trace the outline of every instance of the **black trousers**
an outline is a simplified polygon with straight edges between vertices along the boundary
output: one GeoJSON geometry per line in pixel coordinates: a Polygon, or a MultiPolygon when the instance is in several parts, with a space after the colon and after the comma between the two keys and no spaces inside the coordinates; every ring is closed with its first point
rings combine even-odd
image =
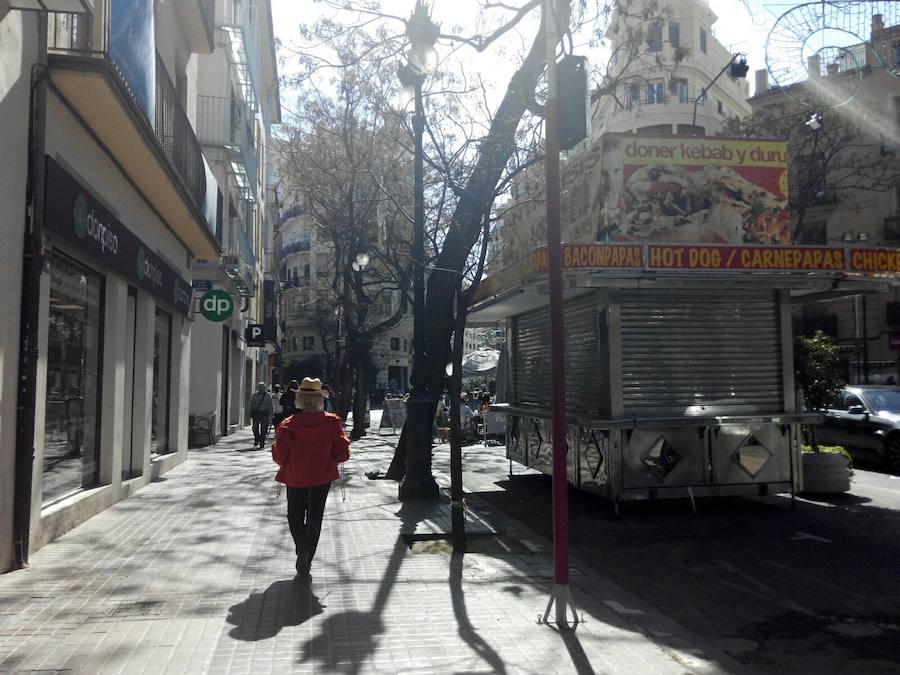
{"type": "Polygon", "coordinates": [[[305,560],[306,564],[310,564],[315,554],[320,535],[325,506],[330,483],[322,485],[299,488],[287,487],[287,500],[289,528],[295,544],[295,549],[298,559],[305,560]]]}
{"type": "Polygon", "coordinates": [[[268,431],[270,420],[268,415],[258,415],[252,414],[252,426],[255,442],[255,444],[260,444],[265,441],[268,431]]]}

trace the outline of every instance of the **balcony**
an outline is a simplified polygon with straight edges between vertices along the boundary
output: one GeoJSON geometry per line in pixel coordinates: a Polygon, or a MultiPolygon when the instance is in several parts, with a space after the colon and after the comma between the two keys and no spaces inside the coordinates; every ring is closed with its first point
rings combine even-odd
{"type": "Polygon", "coordinates": [[[215,0],[181,0],[175,3],[175,8],[192,53],[203,54],[211,54],[214,48],[215,8],[215,0]]]}
{"type": "Polygon", "coordinates": [[[229,153],[229,160],[242,164],[252,192],[258,176],[258,162],[253,132],[254,121],[253,114],[245,102],[238,99],[199,95],[197,99],[197,134],[200,144],[207,146],[224,148],[229,153]]]}
{"type": "Polygon", "coordinates": [[[309,251],[310,249],[310,240],[300,240],[302,241],[297,241],[284,245],[283,244],[279,250],[279,258],[283,258],[287,256],[295,253],[309,251]]]}
{"type": "MultiPolygon", "coordinates": [[[[172,82],[158,53],[141,65],[123,55],[123,41],[111,39],[110,0],[98,0],[94,15],[57,14],[48,16],[48,45],[51,88],[62,98],[65,104],[103,145],[187,248],[199,259],[217,258],[220,248],[215,236],[215,214],[205,213],[207,180],[202,151],[172,82]]],[[[131,26],[131,34],[145,30],[147,26],[131,26]]]]}
{"type": "Polygon", "coordinates": [[[276,223],[276,230],[280,230],[283,225],[290,219],[306,215],[306,210],[303,206],[295,204],[295,205],[281,211],[276,223]]]}
{"type": "Polygon", "coordinates": [[[245,232],[241,229],[236,243],[229,248],[224,257],[224,273],[232,280],[241,296],[248,297],[254,296],[257,290],[256,269],[256,259],[250,242],[245,232]]]}

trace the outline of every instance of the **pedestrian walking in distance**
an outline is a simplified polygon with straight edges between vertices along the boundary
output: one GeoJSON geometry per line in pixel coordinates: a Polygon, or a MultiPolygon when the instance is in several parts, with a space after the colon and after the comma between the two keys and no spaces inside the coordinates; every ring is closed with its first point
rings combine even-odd
{"type": "Polygon", "coordinates": [[[279,384],[274,384],[272,389],[273,411],[273,416],[272,420],[273,428],[276,428],[283,418],[281,400],[282,393],[279,384]]]}
{"type": "Polygon", "coordinates": [[[296,400],[296,394],[300,386],[297,380],[291,380],[286,389],[281,396],[280,401],[282,409],[282,419],[284,419],[298,411],[296,400]]]}
{"type": "Polygon", "coordinates": [[[267,386],[264,382],[260,382],[250,400],[250,412],[254,437],[254,447],[263,448],[273,414],[273,404],[272,397],[267,390],[267,386]]]}
{"type": "Polygon", "coordinates": [[[287,515],[290,531],[295,544],[297,574],[301,577],[308,577],[319,539],[326,501],[331,482],[340,477],[338,465],[350,458],[349,440],[344,433],[341,420],[337,415],[323,411],[326,394],[319,379],[304,378],[298,387],[295,406],[303,411],[285,418],[276,430],[276,441],[272,448],[273,459],[279,466],[275,479],[287,486],[287,515]]]}

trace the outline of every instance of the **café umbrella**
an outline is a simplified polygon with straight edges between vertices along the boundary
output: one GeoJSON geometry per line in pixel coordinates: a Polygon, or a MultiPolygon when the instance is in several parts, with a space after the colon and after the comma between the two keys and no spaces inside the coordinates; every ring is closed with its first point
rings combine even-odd
{"type": "MultiPolygon", "coordinates": [[[[496,371],[499,358],[499,350],[482,348],[463,356],[461,364],[462,377],[466,378],[473,377],[489,377],[494,375],[496,371]]],[[[447,376],[452,375],[452,364],[447,364],[446,371],[447,376]]]]}

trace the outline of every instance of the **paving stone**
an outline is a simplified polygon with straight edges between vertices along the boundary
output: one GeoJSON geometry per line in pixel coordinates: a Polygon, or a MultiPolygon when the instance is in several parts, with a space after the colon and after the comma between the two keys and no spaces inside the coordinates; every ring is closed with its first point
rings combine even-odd
{"type": "MultiPolygon", "coordinates": [[[[269,452],[248,452],[250,433],[240,431],[216,446],[192,452],[187,462],[32,555],[31,569],[0,576],[0,672],[43,669],[119,673],[423,673],[446,672],[487,673],[706,673],[736,670],[734,663],[590,569],[573,562],[573,594],[586,621],[564,635],[553,626],[537,625],[553,583],[549,543],[468,496],[467,532],[520,537],[527,542],[516,554],[413,554],[401,534],[433,535],[449,531],[450,511],[446,495],[436,504],[399,504],[396,482],[365,479],[364,472],[387,467],[398,437],[367,437],[353,443],[354,458],[347,464],[346,501],[336,483],[329,495],[322,536],[310,583],[293,579],[293,552],[285,516],[285,492],[276,482],[269,452]],[[608,600],[644,612],[624,618],[605,605],[608,600]]],[[[502,448],[468,449],[466,459],[506,473],[502,448]]],[[[435,448],[436,477],[446,486],[446,447],[435,448]]]]}

